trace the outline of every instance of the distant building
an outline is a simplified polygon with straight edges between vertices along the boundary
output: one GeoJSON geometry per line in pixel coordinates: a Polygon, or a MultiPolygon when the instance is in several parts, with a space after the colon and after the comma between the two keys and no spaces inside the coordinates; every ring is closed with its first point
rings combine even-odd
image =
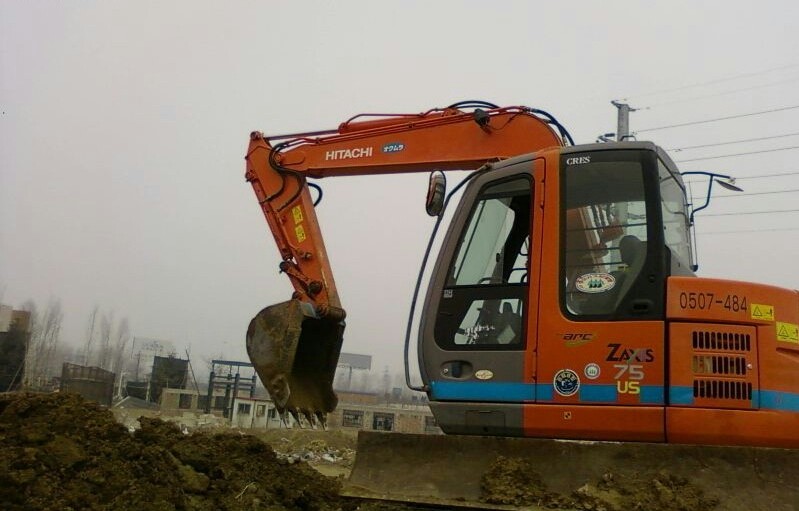
{"type": "Polygon", "coordinates": [[[188,360],[169,356],[170,357],[154,356],[152,372],[150,380],[149,393],[149,397],[152,402],[159,402],[162,390],[167,388],[174,389],[185,389],[188,379],[188,360]]]}
{"type": "Polygon", "coordinates": [[[328,415],[329,428],[340,429],[369,430],[391,432],[440,434],[441,432],[428,406],[418,405],[364,405],[345,403],[339,405],[336,410],[328,415]]]}
{"type": "Polygon", "coordinates": [[[15,390],[21,386],[25,368],[25,356],[30,336],[30,315],[28,311],[15,310],[10,306],[0,304],[0,392],[15,390]]]}
{"type": "Polygon", "coordinates": [[[62,366],[62,373],[60,379],[60,391],[78,393],[86,399],[97,402],[106,406],[111,406],[114,392],[115,373],[96,367],[83,366],[65,362],[62,366]]]}

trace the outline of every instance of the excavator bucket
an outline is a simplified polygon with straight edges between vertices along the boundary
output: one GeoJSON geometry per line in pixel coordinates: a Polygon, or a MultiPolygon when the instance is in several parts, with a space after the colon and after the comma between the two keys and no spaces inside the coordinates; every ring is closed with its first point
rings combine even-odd
{"type": "Polygon", "coordinates": [[[354,467],[343,489],[344,496],[430,505],[451,509],[552,509],[624,511],[634,509],[653,509],[695,511],[762,511],[793,510],[799,501],[799,450],[766,448],[548,440],[544,439],[386,433],[360,431],[354,467]]]}
{"type": "Polygon", "coordinates": [[[343,338],[344,322],[317,318],[311,306],[298,300],[290,300],[264,308],[250,322],[247,332],[246,344],[249,357],[281,415],[288,411],[302,426],[302,417],[312,426],[319,422],[324,426],[326,414],[334,410],[338,400],[332,386],[343,338]]]}

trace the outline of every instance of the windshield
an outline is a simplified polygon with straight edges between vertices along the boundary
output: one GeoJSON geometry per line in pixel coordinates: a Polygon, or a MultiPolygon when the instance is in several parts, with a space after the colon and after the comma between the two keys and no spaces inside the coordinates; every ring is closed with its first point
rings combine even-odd
{"type": "Polygon", "coordinates": [[[581,158],[566,158],[563,170],[564,191],[563,200],[564,216],[562,253],[563,269],[562,287],[567,312],[573,315],[608,315],[616,312],[643,268],[647,252],[648,228],[643,167],[641,161],[591,161],[591,155],[581,158]]]}

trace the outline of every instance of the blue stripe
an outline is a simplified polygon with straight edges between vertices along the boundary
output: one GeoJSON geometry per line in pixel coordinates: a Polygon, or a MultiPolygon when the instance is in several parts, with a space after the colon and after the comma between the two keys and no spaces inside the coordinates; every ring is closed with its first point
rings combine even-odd
{"type": "Polygon", "coordinates": [[[431,386],[432,395],[434,399],[449,400],[454,400],[508,402],[533,401],[535,397],[535,388],[533,384],[507,382],[476,382],[470,381],[454,382],[432,381],[431,386]]]}
{"type": "MultiPolygon", "coordinates": [[[[470,401],[508,402],[536,401],[541,402],[554,402],[555,395],[552,383],[531,384],[512,382],[499,382],[465,381],[458,382],[442,381],[433,381],[431,383],[432,399],[437,400],[470,401]]],[[[617,388],[612,384],[582,384],[576,397],[582,403],[590,403],[599,402],[614,403],[618,401],[617,388]]],[[[655,385],[641,386],[640,403],[645,404],[663,404],[663,387],[655,385]]]]}
{"type": "Polygon", "coordinates": [[[640,400],[641,404],[664,404],[664,387],[659,385],[641,385],[640,400]]]}
{"type": "Polygon", "coordinates": [[[588,384],[580,386],[579,397],[581,402],[616,402],[618,397],[616,386],[608,384],[588,384]]]}
{"type": "Polygon", "coordinates": [[[545,384],[536,384],[536,395],[537,401],[553,401],[554,397],[554,386],[550,383],[545,384]]]}
{"type": "Polygon", "coordinates": [[[694,401],[693,392],[693,388],[688,386],[669,386],[669,400],[671,405],[693,405],[694,401]]]}
{"type": "Polygon", "coordinates": [[[753,399],[759,398],[760,408],[764,409],[779,410],[784,411],[799,412],[799,394],[786,392],[760,390],[753,393],[753,399]]]}
{"type": "MultiPolygon", "coordinates": [[[[434,400],[488,401],[497,402],[520,402],[527,401],[550,402],[554,401],[554,391],[551,383],[532,384],[511,382],[479,382],[473,381],[455,382],[431,381],[432,396],[434,400]]],[[[786,411],[799,413],[799,394],[787,392],[755,390],[751,403],[752,408],[786,411]]],[[[578,396],[580,402],[617,402],[617,395],[615,385],[603,384],[582,384],[578,396]]],[[[669,401],[671,405],[690,406],[694,404],[693,390],[692,386],[670,386],[669,391],[669,401]]],[[[641,387],[640,400],[641,404],[663,404],[664,387],[656,385],[646,385],[641,387]]]]}

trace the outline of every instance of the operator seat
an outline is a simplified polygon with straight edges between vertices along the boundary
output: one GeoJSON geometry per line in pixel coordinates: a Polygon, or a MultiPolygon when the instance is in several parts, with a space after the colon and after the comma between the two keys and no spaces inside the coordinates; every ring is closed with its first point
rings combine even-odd
{"type": "Polygon", "coordinates": [[[611,272],[616,280],[616,288],[614,310],[617,309],[620,303],[626,295],[640,273],[646,258],[646,243],[642,241],[634,235],[625,235],[619,242],[619,249],[621,260],[626,266],[625,268],[611,272]]]}
{"type": "Polygon", "coordinates": [[[498,330],[497,335],[497,342],[500,344],[517,344],[521,341],[522,321],[522,316],[514,310],[512,304],[505,301],[502,306],[502,311],[497,326],[498,330]]]}

